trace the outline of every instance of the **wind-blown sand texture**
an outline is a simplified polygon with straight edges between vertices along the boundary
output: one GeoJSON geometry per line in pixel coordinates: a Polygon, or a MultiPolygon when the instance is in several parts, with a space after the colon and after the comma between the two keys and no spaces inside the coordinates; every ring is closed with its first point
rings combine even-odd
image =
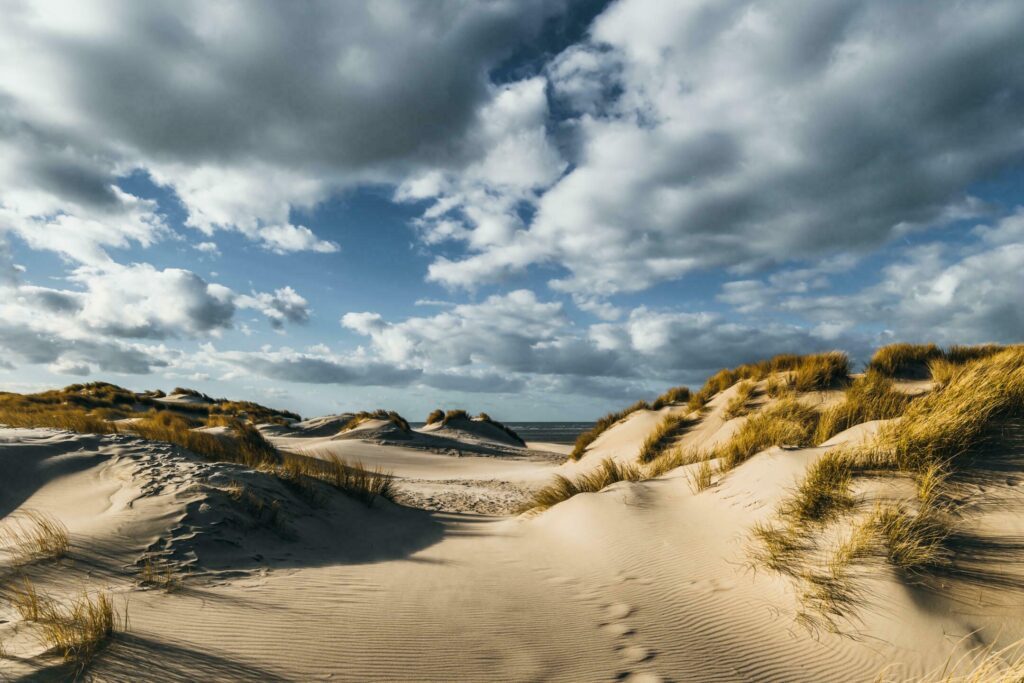
{"type": "MultiPolygon", "coordinates": [[[[634,412],[600,436],[578,463],[547,452],[434,429],[413,430],[402,445],[381,434],[382,424],[363,424],[364,437],[337,438],[332,417],[263,430],[283,450],[323,458],[344,457],[391,470],[403,492],[399,505],[378,499],[371,507],[327,489],[310,501],[266,474],[237,465],[207,462],[175,446],[124,435],[86,435],[43,429],[0,429],[0,516],[41,510],[68,525],[72,547],[68,558],[0,569],[7,582],[24,572],[42,593],[59,597],[85,590],[109,592],[130,611],[130,629],[117,635],[84,674],[103,681],[165,680],[636,681],[863,681],[923,676],[979,646],[1003,647],[1024,637],[1024,478],[1015,464],[1024,458],[1024,442],[1007,426],[1002,476],[964,487],[964,523],[1000,542],[976,554],[977,570],[913,583],[880,561],[869,566],[861,580],[860,603],[834,631],[800,626],[800,583],[752,564],[750,528],[771,518],[811,464],[834,445],[863,442],[879,429],[879,421],[857,425],[816,448],[769,447],[696,494],[688,483],[690,464],[644,482],[619,482],[597,493],[578,495],[537,515],[512,512],[557,472],[571,477],[610,457],[629,462],[665,413],[688,413],[683,405],[634,412]],[[242,485],[280,502],[279,522],[264,525],[231,496],[242,485]],[[144,557],[156,558],[184,579],[177,591],[138,585],[144,557]]],[[[38,680],[59,679],[70,671],[37,640],[34,627],[4,604],[0,608],[1,676],[38,680]]],[[[672,444],[700,450],[724,442],[747,417],[723,418],[727,389],[672,444]]],[[[855,482],[859,495],[907,495],[908,482],[897,476],[855,482]]],[[[834,403],[839,392],[817,392],[801,399],[823,405],[834,403]]]]}

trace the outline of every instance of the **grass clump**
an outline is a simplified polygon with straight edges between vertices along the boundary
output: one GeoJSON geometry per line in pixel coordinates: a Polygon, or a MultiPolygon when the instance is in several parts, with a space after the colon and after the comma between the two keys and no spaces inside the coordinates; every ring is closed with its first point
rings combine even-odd
{"type": "Polygon", "coordinates": [[[781,509],[781,514],[798,523],[820,522],[832,517],[840,510],[853,505],[853,498],[850,492],[853,470],[850,458],[842,451],[829,451],[810,466],[804,478],[798,486],[794,496],[784,503],[781,509]]]}
{"type": "Polygon", "coordinates": [[[946,360],[953,364],[962,365],[972,361],[979,360],[990,357],[1005,350],[1008,347],[997,344],[980,344],[978,345],[954,345],[947,349],[944,355],[946,360]]]}
{"type": "Polygon", "coordinates": [[[572,479],[556,474],[553,482],[536,492],[529,503],[524,507],[522,511],[543,511],[580,493],[597,492],[619,481],[638,481],[644,478],[642,471],[634,465],[620,464],[609,458],[604,460],[597,468],[590,472],[578,475],[572,479]]]}
{"type": "Polygon", "coordinates": [[[722,458],[721,468],[723,472],[733,468],[757,453],[772,446],[785,446],[805,447],[811,445],[818,420],[818,413],[793,397],[782,400],[751,415],[727,443],[714,449],[712,457],[722,458]]]}
{"type": "Polygon", "coordinates": [[[651,409],[647,401],[639,401],[621,411],[611,413],[599,419],[591,429],[580,434],[577,438],[570,456],[574,460],[579,460],[584,454],[586,450],[603,432],[616,423],[636,411],[651,409]]]}
{"type": "Polygon", "coordinates": [[[828,389],[847,381],[849,377],[849,360],[846,354],[837,351],[803,357],[793,372],[790,381],[792,388],[798,392],[804,392],[828,389]]]}
{"type": "Polygon", "coordinates": [[[57,559],[66,555],[70,549],[70,541],[67,527],[54,517],[39,511],[26,510],[7,517],[0,529],[0,548],[8,554],[13,565],[21,565],[42,560],[57,559]]]}
{"type": "Polygon", "coordinates": [[[48,599],[38,593],[33,583],[26,575],[22,574],[19,579],[7,592],[7,598],[12,607],[16,610],[23,620],[35,622],[40,621],[48,604],[48,599]]]}
{"type": "Polygon", "coordinates": [[[390,501],[394,499],[396,491],[391,473],[380,469],[368,469],[358,462],[351,463],[339,458],[329,461],[330,468],[327,481],[336,488],[364,502],[367,506],[371,506],[376,498],[380,497],[390,501]]]}
{"type": "Polygon", "coordinates": [[[892,381],[881,373],[870,371],[863,376],[854,380],[845,393],[845,401],[823,411],[814,438],[815,443],[823,443],[833,436],[854,426],[871,420],[892,419],[902,415],[911,401],[910,397],[895,389],[892,381]]]}
{"type": "Polygon", "coordinates": [[[140,586],[158,588],[170,593],[179,589],[183,586],[183,580],[172,563],[164,559],[146,555],[142,560],[139,570],[138,580],[140,586]]]}
{"type": "Polygon", "coordinates": [[[988,358],[965,366],[946,387],[915,400],[908,408],[901,419],[883,426],[874,442],[864,455],[865,465],[918,473],[935,464],[949,463],[984,442],[987,428],[995,419],[1024,414],[1024,348],[1012,348],[988,358]]]}
{"type": "Polygon", "coordinates": [[[272,498],[243,483],[236,481],[232,481],[225,487],[224,491],[228,497],[252,519],[255,526],[280,531],[285,527],[280,501],[272,498]]]}
{"type": "Polygon", "coordinates": [[[355,414],[344,423],[339,430],[339,434],[353,429],[365,422],[371,420],[384,420],[390,422],[398,427],[401,431],[406,432],[412,431],[410,425],[399,413],[382,409],[378,409],[373,411],[361,411],[355,414]]]}
{"type": "Polygon", "coordinates": [[[443,419],[445,414],[443,410],[439,409],[435,409],[427,416],[425,424],[430,425],[438,422],[443,419]]]}
{"type": "Polygon", "coordinates": [[[655,410],[659,410],[666,406],[688,403],[691,393],[690,389],[685,386],[677,386],[669,389],[655,399],[651,407],[655,410]]]}
{"type": "Polygon", "coordinates": [[[687,418],[679,415],[669,414],[664,416],[660,422],[643,443],[639,452],[638,459],[641,463],[648,463],[656,459],[662,452],[672,437],[677,434],[679,430],[690,422],[687,418]]]}
{"type": "Polygon", "coordinates": [[[927,378],[927,369],[929,362],[943,357],[942,351],[934,344],[920,344],[898,343],[878,348],[868,363],[868,368],[885,376],[913,379],[927,378]]]}
{"type": "Polygon", "coordinates": [[[725,408],[723,416],[726,420],[731,419],[745,415],[748,411],[747,405],[753,396],[757,385],[753,381],[745,380],[738,383],[735,395],[730,399],[725,408]]]}
{"type": "Polygon", "coordinates": [[[66,607],[52,602],[48,603],[39,621],[44,642],[61,655],[66,662],[74,664],[78,673],[82,672],[113,635],[116,629],[127,627],[127,612],[122,616],[115,611],[111,595],[104,593],[93,595],[83,593],[66,607]]]}
{"type": "Polygon", "coordinates": [[[278,452],[252,424],[236,420],[229,424],[234,438],[225,438],[209,433],[194,431],[189,419],[168,411],[152,413],[132,424],[129,429],[145,439],[163,441],[180,446],[210,460],[240,464],[256,469],[272,469],[282,460],[278,452]]]}
{"type": "Polygon", "coordinates": [[[952,555],[945,544],[951,533],[951,526],[942,514],[934,508],[923,508],[916,512],[910,512],[900,506],[882,505],[875,510],[871,522],[883,540],[887,557],[891,564],[908,573],[915,573],[948,565],[952,555]]]}
{"type": "Polygon", "coordinates": [[[714,469],[710,460],[703,460],[698,463],[697,467],[687,473],[688,482],[693,493],[699,493],[709,488],[712,484],[714,469]]]}

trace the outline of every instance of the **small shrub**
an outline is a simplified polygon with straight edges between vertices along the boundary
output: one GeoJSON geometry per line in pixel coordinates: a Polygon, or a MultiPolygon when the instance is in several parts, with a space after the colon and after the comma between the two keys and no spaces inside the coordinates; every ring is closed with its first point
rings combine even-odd
{"type": "Polygon", "coordinates": [[[433,424],[438,422],[443,419],[445,414],[443,410],[439,409],[435,409],[427,416],[426,420],[426,424],[433,424]]]}
{"type": "Polygon", "coordinates": [[[596,468],[590,472],[579,475],[572,479],[556,474],[553,482],[536,492],[530,502],[524,507],[523,511],[541,511],[549,508],[580,493],[598,492],[614,483],[621,481],[638,481],[644,478],[641,470],[635,466],[619,464],[610,458],[605,460],[596,468]]]}
{"type": "Polygon", "coordinates": [[[869,363],[868,368],[888,377],[915,378],[922,378],[927,377],[927,368],[930,361],[944,357],[942,351],[934,344],[918,344],[898,343],[882,347],[876,350],[869,363]]]}

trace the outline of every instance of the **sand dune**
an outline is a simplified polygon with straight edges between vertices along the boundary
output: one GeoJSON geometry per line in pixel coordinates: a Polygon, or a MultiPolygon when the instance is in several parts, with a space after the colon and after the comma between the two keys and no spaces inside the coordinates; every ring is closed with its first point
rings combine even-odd
{"type": "MultiPolygon", "coordinates": [[[[909,577],[875,555],[856,566],[856,600],[833,622],[796,620],[807,608],[806,583],[766,569],[752,560],[753,526],[773,522],[813,464],[838,447],[871,443],[892,420],[868,420],[814,447],[769,446],[696,493],[689,478],[699,464],[675,468],[651,480],[616,483],[598,492],[579,494],[537,515],[512,512],[556,473],[571,477],[610,458],[629,463],[665,414],[690,414],[684,404],[634,412],[605,431],[579,461],[565,462],[526,447],[502,456],[472,452],[478,435],[458,455],[380,442],[381,423],[368,421],[357,435],[337,439],[338,418],[264,430],[281,449],[322,459],[342,457],[391,470],[404,492],[395,504],[379,498],[369,506],[319,483],[300,489],[271,474],[228,463],[208,462],[178,447],[123,434],[87,435],[43,429],[0,429],[0,511],[6,522],[27,510],[43,511],[67,525],[72,543],[68,558],[2,569],[8,583],[24,572],[42,592],[61,600],[81,590],[106,591],[130,608],[130,629],[116,636],[86,670],[95,680],[132,681],[158,674],[159,680],[512,680],[863,681],[924,676],[980,646],[1001,648],[1024,637],[1024,476],[1024,422],[1002,422],[996,447],[1001,470],[957,481],[959,532],[974,543],[948,572],[909,577]],[[171,592],[139,581],[146,557],[172,569],[183,583],[171,592]],[[276,505],[273,519],[247,499],[249,495],[276,505]]],[[[56,680],[69,671],[36,637],[37,629],[6,605],[0,608],[1,675],[56,680]]],[[[877,501],[914,502],[915,481],[898,474],[853,479],[858,508],[821,528],[823,551],[877,501]]],[[[749,416],[725,419],[732,388],[717,395],[669,445],[710,450],[738,433],[749,416]]],[[[842,389],[805,394],[800,400],[827,407],[842,402],[842,389]]],[[[761,391],[750,407],[754,414],[780,402],[761,391]]],[[[436,429],[409,433],[410,440],[453,436],[436,429]]]]}

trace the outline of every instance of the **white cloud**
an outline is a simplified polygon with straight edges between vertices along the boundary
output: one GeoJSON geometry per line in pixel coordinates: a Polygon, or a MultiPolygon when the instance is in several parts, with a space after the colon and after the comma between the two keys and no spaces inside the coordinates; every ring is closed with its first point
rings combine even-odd
{"type": "Polygon", "coordinates": [[[282,329],[285,322],[303,324],[309,321],[310,313],[307,300],[290,287],[290,285],[276,290],[272,293],[254,293],[250,295],[243,295],[236,298],[235,302],[238,307],[258,310],[267,317],[274,329],[282,329]]]}
{"type": "MultiPolygon", "coordinates": [[[[1024,89],[1024,5],[1007,0],[969,6],[954,2],[907,3],[834,1],[808,4],[790,1],[665,3],[654,0],[621,0],[595,20],[588,43],[572,47],[553,61],[547,73],[558,101],[577,108],[567,149],[574,167],[539,199],[532,224],[497,245],[482,240],[466,257],[436,259],[429,277],[449,285],[466,287],[499,279],[537,263],[558,263],[569,272],[552,283],[559,290],[593,296],[640,290],[698,269],[724,266],[743,270],[835,253],[866,252],[909,230],[948,221],[983,208],[964,194],[973,185],[1024,154],[1024,98],[1013,95],[1024,89]]],[[[473,245],[474,234],[461,236],[473,245]]]]}

